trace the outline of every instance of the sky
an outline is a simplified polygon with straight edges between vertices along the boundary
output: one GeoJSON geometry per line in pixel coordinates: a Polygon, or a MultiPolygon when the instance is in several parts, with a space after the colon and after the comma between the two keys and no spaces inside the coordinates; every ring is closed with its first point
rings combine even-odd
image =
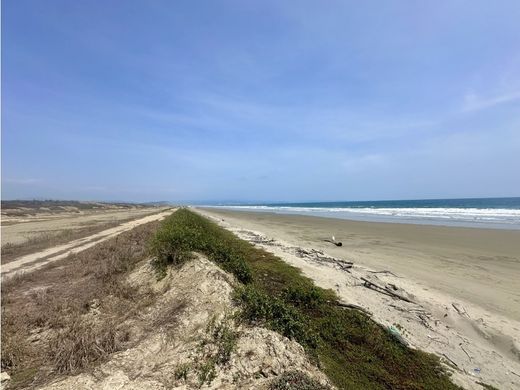
{"type": "Polygon", "coordinates": [[[261,1],[3,0],[2,11],[2,199],[60,199],[146,201],[318,201],[520,196],[520,1],[445,0],[437,1],[261,1]]]}

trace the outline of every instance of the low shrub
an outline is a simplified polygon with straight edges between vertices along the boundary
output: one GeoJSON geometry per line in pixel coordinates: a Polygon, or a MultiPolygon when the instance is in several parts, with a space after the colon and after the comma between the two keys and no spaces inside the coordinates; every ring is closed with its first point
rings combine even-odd
{"type": "Polygon", "coordinates": [[[201,252],[217,263],[225,270],[235,275],[240,282],[248,283],[252,280],[251,271],[242,253],[238,250],[230,247],[228,232],[222,230],[208,220],[201,218],[193,218],[194,214],[185,209],[180,209],[164,221],[151,242],[150,247],[151,252],[155,257],[154,265],[160,278],[164,276],[166,265],[180,266],[192,257],[192,251],[201,252]]]}
{"type": "Polygon", "coordinates": [[[312,348],[316,348],[318,340],[316,332],[313,331],[309,318],[292,306],[280,299],[271,297],[266,294],[261,292],[253,286],[246,286],[237,290],[235,294],[236,299],[242,303],[243,309],[241,315],[242,318],[250,322],[265,325],[270,328],[289,338],[294,339],[298,341],[305,346],[312,348]]]}

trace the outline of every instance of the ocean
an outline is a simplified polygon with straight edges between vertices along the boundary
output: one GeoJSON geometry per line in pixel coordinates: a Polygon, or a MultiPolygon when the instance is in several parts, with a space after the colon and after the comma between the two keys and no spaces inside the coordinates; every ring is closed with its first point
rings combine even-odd
{"type": "Polygon", "coordinates": [[[508,229],[520,229],[520,196],[510,198],[483,198],[461,199],[432,199],[410,200],[368,201],[353,201],[294,203],[225,204],[208,206],[223,208],[289,214],[298,214],[364,221],[409,223],[454,226],[508,229]]]}

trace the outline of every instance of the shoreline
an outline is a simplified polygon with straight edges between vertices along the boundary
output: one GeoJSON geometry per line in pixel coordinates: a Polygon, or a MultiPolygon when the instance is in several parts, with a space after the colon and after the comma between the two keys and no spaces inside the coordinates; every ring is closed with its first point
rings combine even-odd
{"type": "Polygon", "coordinates": [[[411,215],[393,215],[389,210],[386,214],[374,212],[367,213],[350,210],[330,210],[326,208],[314,208],[312,211],[308,210],[297,210],[287,207],[280,208],[267,206],[228,206],[191,206],[196,208],[246,212],[263,213],[281,215],[298,215],[311,217],[335,219],[357,222],[385,223],[411,225],[428,226],[453,227],[480,229],[507,230],[520,231],[520,222],[517,221],[513,223],[455,219],[451,219],[447,217],[442,217],[424,216],[420,217],[411,215]]]}
{"type": "Polygon", "coordinates": [[[350,221],[317,217],[196,208],[198,212],[214,220],[240,237],[258,245],[297,267],[321,287],[334,289],[344,302],[360,306],[372,312],[375,320],[385,326],[399,325],[412,346],[438,355],[445,360],[456,362],[457,368],[454,373],[457,382],[467,388],[481,388],[474,381],[479,380],[504,388],[520,387],[520,377],[515,376],[520,370],[520,292],[516,286],[520,276],[520,232],[494,229],[478,229],[350,221]],[[402,295],[411,297],[415,304],[409,304],[363,287],[362,278],[367,278],[380,285],[394,285],[402,295]],[[354,262],[354,267],[348,272],[344,272],[333,264],[320,262],[311,256],[301,254],[301,249],[320,252],[335,258],[354,262]],[[343,243],[343,247],[337,247],[322,240],[332,236],[343,243]]]}
{"type": "Polygon", "coordinates": [[[300,215],[218,209],[196,208],[217,215],[237,219],[247,228],[261,231],[268,235],[284,240],[326,251],[334,256],[343,257],[374,269],[386,269],[444,292],[478,304],[491,311],[499,314],[512,316],[516,321],[520,321],[520,292],[517,287],[517,280],[520,280],[520,231],[514,230],[488,229],[358,221],[300,215]],[[337,247],[322,241],[333,236],[344,243],[342,247],[337,247]],[[436,273],[432,267],[441,267],[442,273],[436,273]]]}

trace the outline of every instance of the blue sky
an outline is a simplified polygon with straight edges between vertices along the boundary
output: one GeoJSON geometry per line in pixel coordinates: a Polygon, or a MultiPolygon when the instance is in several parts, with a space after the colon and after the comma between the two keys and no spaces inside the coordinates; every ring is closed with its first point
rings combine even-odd
{"type": "Polygon", "coordinates": [[[393,199],[455,197],[520,196],[520,1],[204,1],[48,1],[4,0],[2,4],[2,197],[116,200],[272,200],[276,201],[393,199]]]}

